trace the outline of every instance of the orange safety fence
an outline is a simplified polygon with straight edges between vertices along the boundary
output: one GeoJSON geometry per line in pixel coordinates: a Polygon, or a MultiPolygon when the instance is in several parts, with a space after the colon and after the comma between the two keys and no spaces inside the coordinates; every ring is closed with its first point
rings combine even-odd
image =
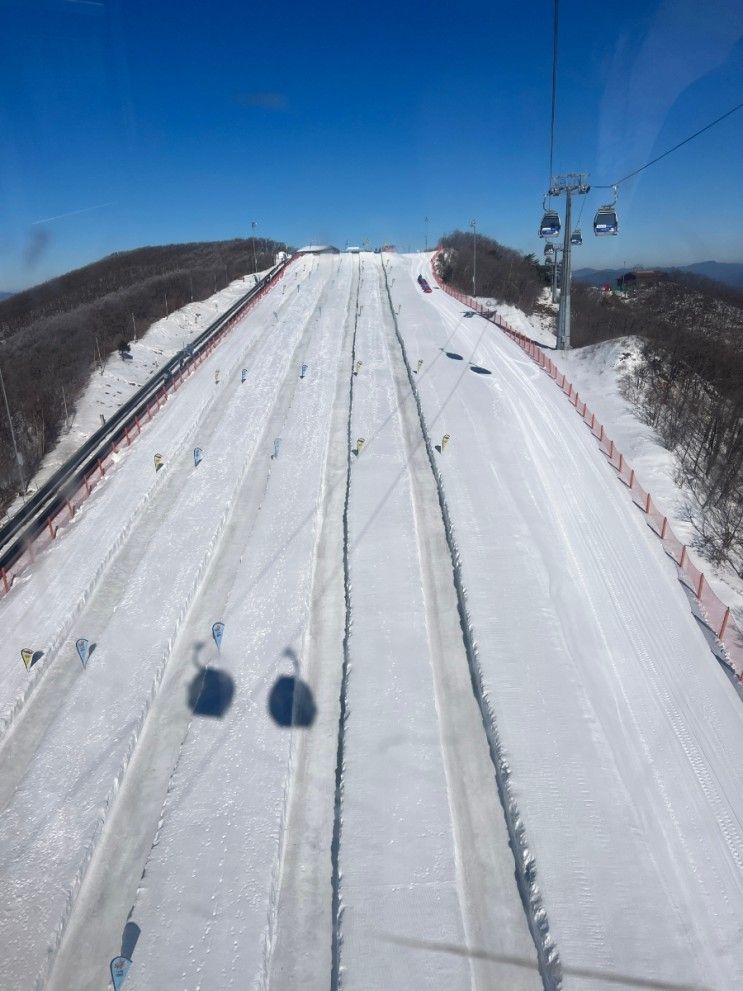
{"type": "Polygon", "coordinates": [[[735,622],[730,609],[715,593],[701,570],[692,562],[687,547],[674,533],[667,518],[653,501],[651,495],[640,484],[632,468],[565,375],[535,341],[515,329],[493,309],[485,306],[466,294],[444,283],[437,271],[433,256],[432,268],[435,279],[440,288],[499,327],[533,359],[555,382],[564,393],[588,427],[619,477],[629,490],[634,503],[645,513],[648,525],[662,541],[665,550],[678,566],[680,580],[694,595],[699,605],[703,620],[724,647],[731,665],[740,679],[743,680],[743,634],[735,622]]]}
{"type": "Polygon", "coordinates": [[[132,441],[141,434],[142,429],[165,404],[169,396],[175,393],[187,378],[209,357],[226,333],[238,323],[259,299],[282,278],[287,266],[285,266],[226,323],[209,341],[193,360],[176,374],[167,385],[163,385],[153,396],[144,410],[139,412],[133,421],[124,426],[124,435],[110,445],[110,449],[85,476],[76,491],[65,499],[65,504],[47,519],[45,527],[31,539],[20,556],[7,568],[0,568],[0,594],[7,594],[20,574],[28,567],[48,544],[56,538],[58,531],[74,517],[84,502],[115,462],[113,456],[122,447],[131,445],[132,441]]]}

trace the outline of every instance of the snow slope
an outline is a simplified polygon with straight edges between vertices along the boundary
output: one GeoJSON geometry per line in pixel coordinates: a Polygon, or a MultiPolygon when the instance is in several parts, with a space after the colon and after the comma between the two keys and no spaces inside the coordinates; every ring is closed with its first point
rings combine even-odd
{"type": "Polygon", "coordinates": [[[743,710],[732,686],[710,652],[693,617],[674,569],[563,394],[517,347],[481,318],[462,319],[460,306],[440,291],[422,298],[412,278],[425,264],[392,257],[393,299],[402,305],[401,327],[410,353],[424,359],[419,389],[430,430],[453,437],[439,461],[468,589],[468,607],[491,708],[510,758],[511,781],[537,863],[538,878],[569,988],[610,988],[615,977],[666,980],[724,989],[740,986],[743,976],[741,904],[743,896],[743,775],[737,755],[743,736],[743,710]],[[597,972],[589,979],[570,975],[582,969],[597,972]]]}
{"type": "Polygon", "coordinates": [[[364,446],[352,459],[348,519],[351,620],[340,839],[341,987],[370,990],[394,987],[488,988],[537,989],[536,959],[513,878],[514,867],[485,738],[472,693],[452,582],[452,563],[447,550],[435,490],[382,279],[379,258],[364,260],[355,354],[362,365],[354,383],[351,439],[364,438],[364,446]],[[426,945],[483,946],[486,939],[489,950],[527,962],[526,968],[429,952],[426,945]]]}
{"type": "MultiPolygon", "coordinates": [[[[692,495],[676,479],[676,458],[664,445],[654,429],[640,420],[629,402],[622,395],[619,380],[639,359],[637,338],[621,338],[567,352],[555,352],[551,356],[589,405],[635,471],[644,488],[652,494],[653,500],[668,518],[674,533],[689,547],[696,535],[689,517],[689,507],[696,505],[692,495]]],[[[731,606],[739,625],[743,627],[743,581],[731,567],[714,565],[692,548],[688,553],[720,598],[731,606]]]]}
{"type": "MultiPolygon", "coordinates": [[[[277,882],[281,835],[290,780],[293,736],[306,730],[282,728],[266,716],[271,689],[281,675],[302,676],[313,569],[322,496],[329,419],[338,367],[340,337],[336,327],[344,322],[351,271],[345,271],[331,295],[324,284],[301,343],[301,360],[309,365],[305,379],[299,379],[297,360],[290,364],[291,390],[280,431],[282,446],[261,484],[263,491],[259,512],[234,537],[241,551],[233,573],[221,566],[213,581],[220,585],[221,613],[227,627],[220,659],[211,644],[212,662],[234,677],[237,696],[222,720],[192,718],[170,786],[161,826],[132,910],[143,933],[129,984],[135,989],[185,986],[230,988],[243,986],[247,974],[264,980],[274,929],[272,908],[277,882]],[[162,953],[163,938],[169,951],[162,953]]],[[[338,263],[324,257],[319,265],[326,272],[338,263]]],[[[203,615],[201,625],[208,631],[208,617],[203,615]]]]}
{"type": "Polygon", "coordinates": [[[257,304],[126,451],[77,516],[0,602],[0,879],[0,988],[101,989],[128,918],[141,928],[126,988],[428,988],[535,989],[542,985],[522,897],[544,910],[537,941],[555,940],[566,991],[600,991],[649,985],[733,990],[743,984],[743,771],[737,756],[743,736],[743,708],[694,620],[672,565],[563,394],[513,343],[439,291],[424,296],[414,279],[429,263],[421,257],[384,256],[402,340],[415,373],[403,363],[378,255],[304,258],[257,304]],[[268,712],[280,678],[300,677],[315,702],[306,726],[281,725],[268,712]],[[46,651],[28,675],[18,659],[22,645],[46,651]],[[73,648],[78,635],[97,645],[84,671],[73,648]],[[496,729],[505,762],[497,783],[490,742],[496,729]],[[221,654],[209,637],[215,619],[227,623],[221,654]],[[217,697],[198,693],[205,667],[217,697]],[[427,447],[410,381],[414,384],[431,444],[427,447]],[[441,487],[452,530],[445,531],[437,484],[441,487]],[[165,469],[154,474],[153,452],[165,455],[165,469]],[[205,459],[194,469],[191,449],[199,444],[205,459]],[[358,457],[347,447],[364,436],[358,457]],[[501,801],[506,778],[508,826],[501,801]]]}
{"type": "MultiPolygon", "coordinates": [[[[105,568],[99,562],[99,535],[106,527],[84,526],[84,515],[37,562],[17,591],[2,600],[3,626],[15,647],[32,634],[31,622],[45,623],[61,649],[49,652],[36,680],[40,683],[13,727],[0,756],[6,764],[0,795],[0,832],[5,838],[0,855],[0,872],[12,886],[13,897],[0,905],[0,923],[5,951],[0,966],[0,986],[18,986],[43,964],[44,949],[63,920],[124,771],[177,636],[212,557],[241,484],[256,455],[266,459],[271,448],[261,434],[287,365],[320,287],[303,294],[288,292],[276,317],[277,298],[262,300],[180,393],[184,400],[169,405],[152,426],[177,437],[185,424],[191,435],[174,451],[158,443],[167,467],[156,476],[147,432],[86,505],[86,513],[107,503],[115,520],[118,505],[138,517],[105,568]],[[80,606],[76,583],[63,580],[74,564],[97,579],[80,606]],[[74,653],[74,638],[83,635],[97,646],[85,673],[74,653]],[[204,462],[195,470],[190,449],[197,443],[204,448],[204,462]],[[153,487],[148,500],[139,497],[143,477],[153,487]],[[240,368],[248,360],[251,380],[240,385],[240,368]],[[65,605],[75,611],[75,630],[66,623],[65,605]],[[222,368],[220,384],[215,386],[214,369],[222,368]],[[41,597],[55,609],[38,608],[41,597]]],[[[18,660],[8,649],[1,660],[8,675],[16,675],[18,660]]],[[[47,644],[37,625],[33,642],[47,644]]]]}

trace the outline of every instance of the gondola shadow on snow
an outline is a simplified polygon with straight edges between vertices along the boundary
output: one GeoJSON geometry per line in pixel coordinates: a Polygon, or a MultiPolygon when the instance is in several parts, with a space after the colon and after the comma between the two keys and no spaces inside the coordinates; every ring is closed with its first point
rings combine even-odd
{"type": "Polygon", "coordinates": [[[458,353],[446,351],[442,348],[443,353],[450,359],[460,361],[464,360],[462,355],[458,354],[458,353]]]}
{"type": "Polygon", "coordinates": [[[123,931],[120,955],[130,960],[132,959],[141,931],[140,927],[132,921],[128,921],[125,926],[123,931]]]}
{"type": "Polygon", "coordinates": [[[235,683],[233,679],[227,672],[217,668],[203,666],[198,661],[198,654],[204,643],[196,643],[194,647],[194,663],[198,671],[188,686],[187,698],[188,704],[194,715],[205,717],[223,718],[231,706],[235,692],[235,683]]]}
{"type": "Polygon", "coordinates": [[[309,728],[315,720],[317,711],[312,691],[308,684],[299,677],[299,662],[295,653],[290,647],[284,651],[284,656],[292,660],[294,673],[280,675],[272,687],[268,701],[268,711],[276,724],[283,727],[309,728]]]}
{"type": "Polygon", "coordinates": [[[475,373],[481,375],[490,375],[492,374],[490,370],[486,368],[479,366],[474,365],[470,365],[470,370],[475,373]]]}

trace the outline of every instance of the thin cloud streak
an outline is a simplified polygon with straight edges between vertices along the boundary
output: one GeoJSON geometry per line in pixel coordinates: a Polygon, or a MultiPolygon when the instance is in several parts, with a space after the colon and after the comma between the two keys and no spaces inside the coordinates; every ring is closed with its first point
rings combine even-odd
{"type": "MultiPolygon", "coordinates": [[[[115,200],[106,203],[64,213],[50,217],[37,220],[32,222],[32,226],[47,223],[68,217],[77,215],[96,210],[102,209],[115,204],[115,200]]],[[[67,2],[89,2],[89,0],[67,0],[67,2]]]]}

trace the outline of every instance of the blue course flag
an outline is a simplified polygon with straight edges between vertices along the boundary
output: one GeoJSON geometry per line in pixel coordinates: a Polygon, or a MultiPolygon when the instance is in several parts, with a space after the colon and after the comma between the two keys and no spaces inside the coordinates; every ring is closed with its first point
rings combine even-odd
{"type": "Polygon", "coordinates": [[[225,624],[222,622],[215,622],[212,627],[212,634],[216,644],[219,650],[221,650],[221,644],[223,636],[224,628],[225,624]]]}
{"type": "Polygon", "coordinates": [[[81,638],[76,641],[76,648],[84,669],[86,667],[89,656],[90,646],[88,639],[81,638]]]}
{"type": "Polygon", "coordinates": [[[201,448],[196,447],[193,453],[194,459],[194,463],[195,467],[199,465],[202,460],[203,456],[203,452],[201,448]]]}
{"type": "Polygon", "coordinates": [[[281,438],[276,438],[274,441],[274,452],[271,459],[278,459],[279,454],[281,445],[281,438]]]}
{"type": "Polygon", "coordinates": [[[248,373],[247,369],[243,368],[241,374],[241,384],[242,382],[243,384],[246,379],[248,373]]]}
{"type": "Polygon", "coordinates": [[[301,364],[300,378],[304,378],[308,367],[306,363],[301,364]]]}
{"type": "Polygon", "coordinates": [[[114,987],[114,991],[120,991],[131,966],[132,961],[124,957],[120,956],[113,959],[110,964],[110,968],[114,987]]]}

